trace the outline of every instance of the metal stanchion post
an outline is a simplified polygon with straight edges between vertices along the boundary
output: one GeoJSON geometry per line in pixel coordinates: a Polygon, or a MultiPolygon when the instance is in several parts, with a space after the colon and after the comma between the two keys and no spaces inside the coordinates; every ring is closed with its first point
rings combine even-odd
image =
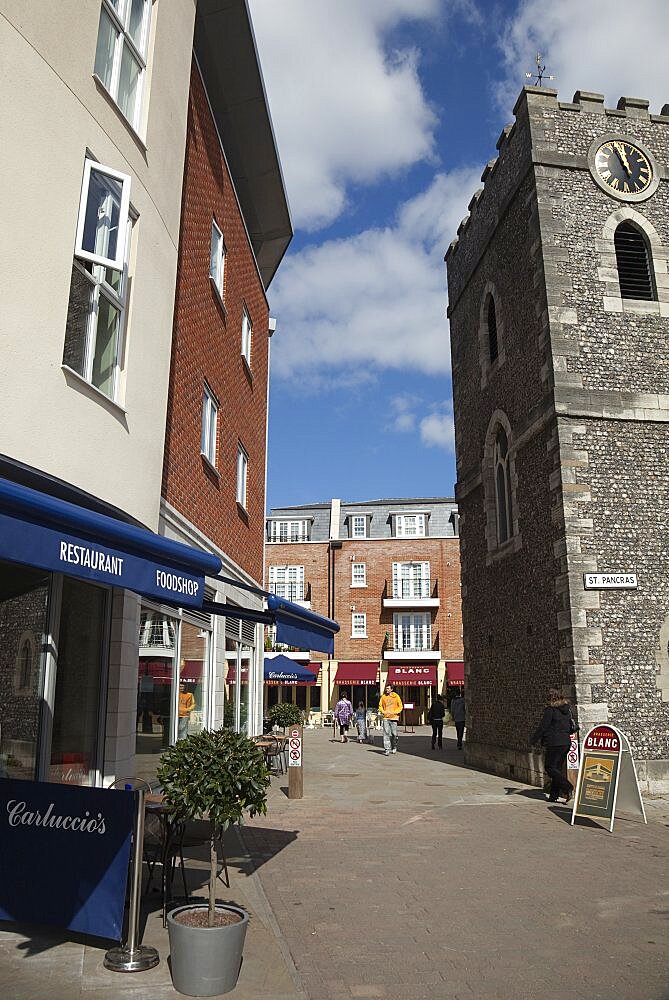
{"type": "Polygon", "coordinates": [[[112,971],[123,972],[145,971],[156,966],[159,962],[159,953],[154,947],[139,945],[139,926],[144,826],[144,789],[137,789],[137,813],[135,821],[128,928],[128,939],[126,945],[109,950],[105,955],[104,966],[112,971]]]}

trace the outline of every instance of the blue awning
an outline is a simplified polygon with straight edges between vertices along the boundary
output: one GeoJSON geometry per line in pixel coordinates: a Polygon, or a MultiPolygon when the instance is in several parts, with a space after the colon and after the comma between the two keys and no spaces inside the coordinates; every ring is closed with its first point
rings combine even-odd
{"type": "Polygon", "coordinates": [[[219,557],[163,537],[150,531],[0,478],[0,558],[130,590],[152,598],[185,607],[201,607],[204,595],[204,576],[219,574],[222,565],[219,557]]]}
{"type": "Polygon", "coordinates": [[[334,651],[334,636],[339,630],[338,623],[299,605],[230,578],[219,576],[218,579],[266,598],[267,610],[243,608],[230,604],[207,601],[203,603],[202,610],[210,614],[216,614],[276,626],[276,641],[302,649],[318,651],[333,655],[334,651]]]}
{"type": "Polygon", "coordinates": [[[264,661],[264,679],[266,683],[275,685],[284,684],[315,684],[316,678],[314,671],[284,655],[279,655],[271,658],[266,657],[264,661]]]}

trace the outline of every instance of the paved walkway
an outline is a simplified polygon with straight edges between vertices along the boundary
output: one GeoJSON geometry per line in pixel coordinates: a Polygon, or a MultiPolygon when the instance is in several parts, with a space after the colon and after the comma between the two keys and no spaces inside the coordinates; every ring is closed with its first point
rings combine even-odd
{"type": "MultiPolygon", "coordinates": [[[[386,998],[390,1000],[563,1000],[568,999],[669,1000],[667,933],[669,926],[669,801],[650,802],[650,825],[617,820],[613,835],[593,824],[570,828],[568,809],[548,805],[538,790],[464,768],[454,740],[446,738],[444,752],[432,754],[424,729],[401,737],[399,754],[386,758],[377,746],[333,743],[330,729],[305,732],[305,798],[287,800],[285,776],[273,778],[268,815],[248,823],[242,832],[254,865],[234,835],[227,840],[233,885],[219,895],[248,908],[251,917],[240,980],[230,1000],[346,1000],[352,998],[386,998]]],[[[159,917],[159,895],[149,895],[144,942],[159,947],[161,964],[147,973],[124,976],[103,970],[104,949],[48,930],[0,925],[0,994],[8,1000],[163,1000],[179,996],[170,985],[167,938],[159,917]]],[[[192,845],[186,852],[191,889],[201,890],[206,880],[206,850],[192,845]]]]}
{"type": "Polygon", "coordinates": [[[289,801],[281,789],[282,779],[273,787],[269,815],[244,827],[244,838],[259,867],[257,872],[310,999],[349,998],[507,1000],[616,997],[620,1000],[666,1000],[669,996],[669,882],[669,818],[666,801],[651,803],[649,825],[617,819],[613,834],[589,821],[570,827],[570,809],[548,804],[539,790],[465,768],[453,739],[446,739],[444,752],[432,754],[425,730],[401,737],[399,754],[385,758],[377,735],[375,747],[332,742],[330,729],[305,733],[305,798],[289,801]]]}

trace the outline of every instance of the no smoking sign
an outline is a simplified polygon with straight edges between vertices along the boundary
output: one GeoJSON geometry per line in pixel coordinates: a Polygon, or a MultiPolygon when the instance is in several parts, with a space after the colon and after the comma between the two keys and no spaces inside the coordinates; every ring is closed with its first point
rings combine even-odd
{"type": "Polygon", "coordinates": [[[292,731],[289,741],[289,755],[288,766],[298,767],[302,766],[302,739],[292,731]]]}

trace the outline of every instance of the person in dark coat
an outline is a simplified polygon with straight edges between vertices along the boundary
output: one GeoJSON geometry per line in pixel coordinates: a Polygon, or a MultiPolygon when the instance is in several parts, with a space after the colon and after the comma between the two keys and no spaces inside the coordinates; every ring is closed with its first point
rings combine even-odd
{"type": "Polygon", "coordinates": [[[435,743],[438,743],[439,749],[442,749],[443,722],[446,710],[441,695],[437,695],[433,701],[428,712],[428,720],[432,726],[432,738],[431,749],[435,751],[435,743]]]}
{"type": "Polygon", "coordinates": [[[574,726],[569,703],[558,690],[551,688],[541,722],[530,741],[530,745],[542,745],[545,749],[544,769],[551,780],[549,801],[555,802],[561,797],[567,802],[573,797],[573,786],[562,774],[571,743],[571,734],[574,726]]]}

